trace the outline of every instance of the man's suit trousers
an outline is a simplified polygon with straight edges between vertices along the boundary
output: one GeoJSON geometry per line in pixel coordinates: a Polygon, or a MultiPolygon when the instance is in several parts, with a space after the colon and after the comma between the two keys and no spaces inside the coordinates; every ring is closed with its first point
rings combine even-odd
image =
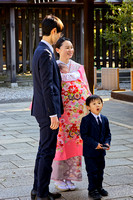
{"type": "Polygon", "coordinates": [[[36,159],[35,167],[34,172],[34,182],[33,189],[37,191],[37,196],[42,198],[47,196],[49,191],[49,187],[52,169],[52,163],[55,156],[56,147],[57,139],[58,129],[54,130],[50,129],[50,118],[45,119],[37,118],[36,116],[36,119],[39,125],[40,129],[40,138],[38,151],[36,159]]]}

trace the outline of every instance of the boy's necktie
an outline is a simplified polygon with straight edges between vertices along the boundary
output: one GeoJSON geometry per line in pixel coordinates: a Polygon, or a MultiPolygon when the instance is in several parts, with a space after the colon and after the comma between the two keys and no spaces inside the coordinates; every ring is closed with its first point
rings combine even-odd
{"type": "Polygon", "coordinates": [[[102,126],[102,122],[100,120],[99,116],[98,117],[97,116],[98,124],[101,132],[102,126]]]}

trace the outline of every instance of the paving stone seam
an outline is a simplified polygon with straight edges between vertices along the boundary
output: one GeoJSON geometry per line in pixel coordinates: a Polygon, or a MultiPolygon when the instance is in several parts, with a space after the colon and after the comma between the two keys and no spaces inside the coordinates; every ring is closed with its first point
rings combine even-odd
{"type": "Polygon", "coordinates": [[[129,129],[133,129],[133,126],[128,125],[117,122],[110,120],[108,121],[112,124],[113,124],[124,127],[129,129]]]}
{"type": "Polygon", "coordinates": [[[30,111],[30,108],[24,108],[22,109],[9,109],[1,111],[0,112],[1,113],[13,112],[26,111],[30,111]]]}

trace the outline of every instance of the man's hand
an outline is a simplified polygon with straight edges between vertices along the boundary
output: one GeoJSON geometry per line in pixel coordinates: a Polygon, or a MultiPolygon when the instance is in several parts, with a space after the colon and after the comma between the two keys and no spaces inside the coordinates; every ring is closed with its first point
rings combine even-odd
{"type": "Polygon", "coordinates": [[[50,127],[52,130],[56,130],[59,126],[59,121],[57,116],[53,117],[50,117],[51,121],[51,123],[50,127]]]}

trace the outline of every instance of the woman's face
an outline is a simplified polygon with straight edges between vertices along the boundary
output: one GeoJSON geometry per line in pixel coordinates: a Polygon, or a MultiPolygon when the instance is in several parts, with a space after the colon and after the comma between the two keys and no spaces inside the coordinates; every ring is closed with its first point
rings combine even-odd
{"type": "Polygon", "coordinates": [[[71,58],[72,58],[72,57],[74,53],[74,49],[72,43],[69,41],[67,40],[63,42],[61,47],[59,48],[60,49],[56,48],[57,54],[58,52],[61,60],[63,57],[63,61],[65,58],[67,60],[71,58]]]}

